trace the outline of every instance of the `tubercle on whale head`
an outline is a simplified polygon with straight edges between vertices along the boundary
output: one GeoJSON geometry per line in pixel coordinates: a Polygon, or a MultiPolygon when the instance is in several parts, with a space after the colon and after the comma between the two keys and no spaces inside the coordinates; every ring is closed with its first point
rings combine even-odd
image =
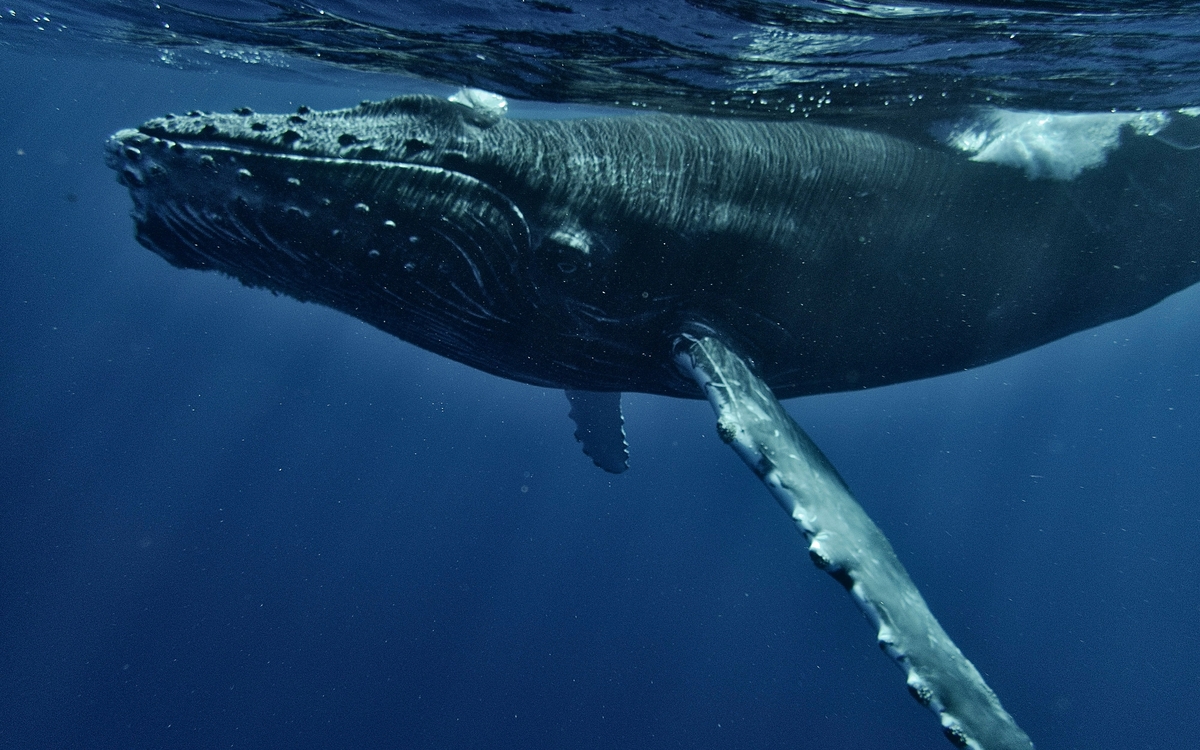
{"type": "Polygon", "coordinates": [[[244,106],[228,114],[191,111],[184,115],[169,115],[147,121],[137,129],[145,135],[179,142],[217,144],[257,151],[326,158],[437,165],[446,159],[463,159],[473,150],[480,133],[503,119],[507,103],[494,95],[466,90],[448,99],[425,95],[405,95],[378,102],[364,101],[355,107],[318,112],[302,105],[293,114],[259,114],[244,106]]]}

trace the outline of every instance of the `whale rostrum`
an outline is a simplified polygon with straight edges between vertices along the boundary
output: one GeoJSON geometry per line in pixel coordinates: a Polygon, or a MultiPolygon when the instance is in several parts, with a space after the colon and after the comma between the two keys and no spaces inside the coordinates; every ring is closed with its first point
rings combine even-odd
{"type": "Polygon", "coordinates": [[[876,132],[826,125],[652,115],[560,120],[510,119],[501,98],[469,89],[450,99],[406,96],[343,110],[282,115],[193,113],[159,118],[111,137],[107,159],[133,197],[137,240],[178,267],[217,270],[244,283],[336,308],[418,346],[504,378],[565,390],[584,450],[599,467],[618,474],[629,466],[619,402],[622,391],[708,399],[718,416],[718,431],[768,487],[807,538],[811,558],[845,587],[876,627],[879,645],[904,669],[911,694],[938,714],[946,736],[959,747],[1012,750],[1032,745],[932,615],[884,536],[777,399],[901,382],[976,367],[1145,308],[1200,279],[1200,149],[1194,148],[1195,112],[1084,116],[981,112],[941,128],[948,135],[907,140],[876,132]],[[1078,159],[1059,145],[1074,142],[1089,146],[1078,159]],[[1073,127],[1088,127],[1087,139],[1061,137],[1073,127]]]}

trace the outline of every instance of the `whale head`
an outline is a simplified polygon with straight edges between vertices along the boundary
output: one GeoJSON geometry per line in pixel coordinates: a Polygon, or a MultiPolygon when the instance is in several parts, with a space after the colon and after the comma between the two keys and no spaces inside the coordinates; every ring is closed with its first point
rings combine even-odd
{"type": "Polygon", "coordinates": [[[340,309],[419,346],[487,370],[507,372],[504,360],[520,349],[516,341],[537,328],[537,296],[528,290],[529,229],[518,205],[487,183],[454,168],[474,146],[480,132],[496,123],[495,108],[422,96],[409,96],[338,111],[316,112],[303,108],[291,115],[258,115],[245,108],[230,114],[192,113],[155,119],[113,135],[107,145],[107,162],[131,193],[138,241],[178,267],[221,271],[248,285],[340,309]]]}

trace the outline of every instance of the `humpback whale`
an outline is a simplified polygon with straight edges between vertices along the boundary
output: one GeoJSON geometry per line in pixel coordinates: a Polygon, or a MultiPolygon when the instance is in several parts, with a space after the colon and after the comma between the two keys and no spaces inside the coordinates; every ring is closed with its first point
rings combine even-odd
{"type": "Polygon", "coordinates": [[[138,241],[178,267],[220,271],[249,285],[340,310],[416,345],[503,378],[565,390],[584,452],[605,471],[622,472],[629,461],[619,406],[621,391],[709,400],[717,416],[717,431],[768,488],[802,533],[813,562],[844,586],[874,626],[878,645],[903,669],[911,695],[938,715],[944,734],[959,748],[1032,748],[1032,743],[935,619],[880,529],[867,516],[831,464],[780,404],[780,399],[901,382],[980,366],[1101,323],[1133,314],[1200,280],[1200,154],[1194,147],[1194,112],[1089,122],[1090,153],[1072,166],[978,126],[955,129],[950,138],[910,140],[843,126],[656,115],[562,120],[510,119],[501,98],[468,89],[449,99],[408,95],[337,111],[169,115],[115,134],[107,144],[107,161],[130,192],[138,241]]]}

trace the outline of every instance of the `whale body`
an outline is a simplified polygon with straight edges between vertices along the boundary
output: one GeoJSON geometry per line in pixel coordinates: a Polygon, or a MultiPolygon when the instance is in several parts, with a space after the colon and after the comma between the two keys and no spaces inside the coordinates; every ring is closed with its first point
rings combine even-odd
{"type": "Polygon", "coordinates": [[[765,483],[802,531],[814,562],[845,586],[877,629],[878,644],[904,669],[911,693],[940,716],[944,733],[959,747],[1026,748],[1032,745],[933,617],[887,543],[825,458],[778,404],[780,398],[885,385],[975,367],[1143,309],[1200,280],[1200,153],[1189,140],[1194,117],[1176,113],[1149,129],[1118,123],[1108,147],[1081,168],[1038,173],[931,139],[910,140],[847,127],[658,115],[564,120],[508,119],[497,97],[462,91],[452,101],[413,95],[336,111],[277,115],[192,113],[155,119],[111,138],[107,158],[133,196],[137,239],[178,267],[221,271],[247,284],[338,309],[419,346],[504,378],[566,390],[584,449],[600,467],[617,473],[627,467],[618,393],[628,391],[710,400],[718,416],[718,433],[765,483]]]}
{"type": "Polygon", "coordinates": [[[431,97],[404,97],[340,111],[286,115],[195,115],[153,120],[113,141],[118,163],[140,204],[139,239],[178,266],[219,270],[255,285],[338,308],[424,348],[501,376],[536,385],[592,391],[631,391],[694,398],[702,394],[674,365],[668,341],[682,327],[704,324],[721,333],[757,370],[780,398],[882,385],[975,367],[1138,311],[1200,280],[1200,155],[1130,131],[1105,165],[1070,180],[1030,180],[1017,168],[971,161],[963,153],[864,131],[806,123],[772,123],[659,115],[549,121],[487,118],[468,106],[431,97]],[[473,210],[469,237],[442,237],[425,220],[436,213],[444,225],[473,210]],[[126,148],[153,150],[152,138],[181,146],[155,155],[153,169],[122,156],[126,148]],[[309,249],[269,257],[258,249],[286,242],[309,249]],[[431,190],[449,196],[414,208],[410,196],[431,190]]]}

